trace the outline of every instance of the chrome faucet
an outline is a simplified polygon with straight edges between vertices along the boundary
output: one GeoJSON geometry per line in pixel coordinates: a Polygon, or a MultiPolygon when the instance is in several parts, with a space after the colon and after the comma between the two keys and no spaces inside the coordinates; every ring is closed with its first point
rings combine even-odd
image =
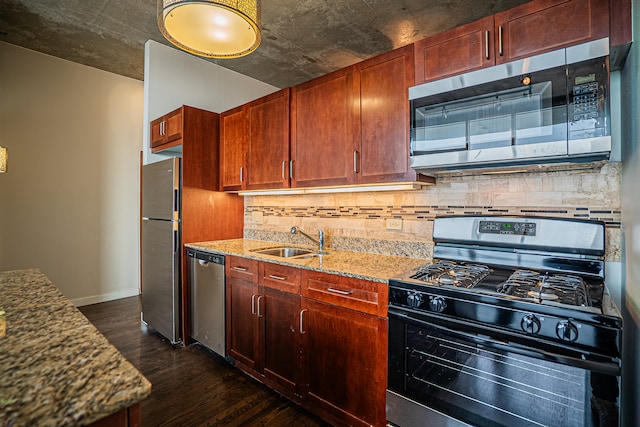
{"type": "Polygon", "coordinates": [[[320,228],[316,228],[318,229],[318,238],[317,240],[296,227],[294,225],[290,230],[291,234],[294,234],[299,233],[315,243],[319,246],[319,254],[323,254],[325,239],[324,233],[320,228]]]}

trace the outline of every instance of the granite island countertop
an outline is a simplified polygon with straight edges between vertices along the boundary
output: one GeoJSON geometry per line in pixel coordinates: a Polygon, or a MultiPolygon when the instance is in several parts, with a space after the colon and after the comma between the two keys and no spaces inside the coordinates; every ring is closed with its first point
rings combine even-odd
{"type": "Polygon", "coordinates": [[[189,248],[219,254],[239,256],[322,272],[341,275],[366,280],[386,283],[391,278],[399,275],[420,266],[428,263],[432,260],[405,257],[384,255],[361,252],[336,250],[326,247],[327,255],[304,258],[283,258],[259,254],[252,251],[256,249],[281,246],[291,246],[316,250],[317,248],[309,246],[245,239],[226,240],[191,243],[184,245],[189,248]]]}
{"type": "Polygon", "coordinates": [[[146,398],[151,393],[151,384],[136,368],[127,361],[89,321],[52,283],[39,269],[0,272],[0,311],[5,311],[6,332],[0,339],[0,426],[15,426],[35,425],[42,426],[63,426],[86,425],[131,406],[146,398]]]}

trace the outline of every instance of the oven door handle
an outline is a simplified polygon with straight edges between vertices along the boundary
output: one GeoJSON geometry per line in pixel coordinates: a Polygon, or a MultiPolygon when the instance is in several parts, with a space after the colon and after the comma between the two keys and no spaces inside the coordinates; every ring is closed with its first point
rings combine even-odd
{"type": "MultiPolygon", "coordinates": [[[[536,350],[524,345],[512,342],[506,343],[488,335],[479,333],[475,334],[452,329],[435,322],[426,322],[430,326],[444,331],[455,336],[459,336],[465,339],[484,346],[495,349],[563,364],[580,368],[595,372],[616,376],[620,376],[621,370],[620,365],[613,362],[598,362],[546,351],[541,349],[536,350]]],[[[421,321],[396,311],[389,307],[388,313],[389,317],[395,317],[403,321],[412,320],[419,325],[421,321]]],[[[478,325],[472,325],[466,322],[458,320],[449,320],[450,324],[460,324],[466,326],[470,326],[480,331],[484,332],[484,328],[478,325]]]]}

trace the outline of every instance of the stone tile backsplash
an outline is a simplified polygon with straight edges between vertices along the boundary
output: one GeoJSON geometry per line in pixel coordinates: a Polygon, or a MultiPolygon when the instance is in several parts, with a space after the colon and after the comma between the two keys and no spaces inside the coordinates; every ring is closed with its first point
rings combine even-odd
{"type": "Polygon", "coordinates": [[[500,175],[469,175],[438,177],[435,185],[422,190],[399,192],[336,193],[330,194],[271,196],[245,196],[245,238],[306,244],[311,242],[287,232],[295,224],[313,236],[315,227],[323,228],[330,248],[424,258],[431,258],[433,219],[438,216],[451,215],[551,216],[556,217],[600,220],[606,224],[607,261],[620,261],[620,163],[608,163],[600,168],[548,172],[543,171],[500,175]],[[389,219],[401,219],[401,230],[392,230],[387,228],[389,219]]]}

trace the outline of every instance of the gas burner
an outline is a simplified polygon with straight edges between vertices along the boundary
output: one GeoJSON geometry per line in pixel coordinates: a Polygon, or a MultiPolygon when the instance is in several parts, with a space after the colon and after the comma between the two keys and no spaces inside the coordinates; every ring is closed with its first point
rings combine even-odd
{"type": "Polygon", "coordinates": [[[584,281],[579,277],[575,276],[558,274],[554,275],[527,270],[517,270],[506,280],[498,292],[515,297],[524,299],[535,300],[538,302],[553,301],[574,306],[590,306],[584,281]]]}
{"type": "Polygon", "coordinates": [[[484,265],[455,263],[451,261],[441,261],[436,263],[425,265],[419,268],[417,272],[410,278],[420,280],[430,284],[439,286],[446,285],[465,288],[472,288],[491,272],[490,268],[484,265]]]}

